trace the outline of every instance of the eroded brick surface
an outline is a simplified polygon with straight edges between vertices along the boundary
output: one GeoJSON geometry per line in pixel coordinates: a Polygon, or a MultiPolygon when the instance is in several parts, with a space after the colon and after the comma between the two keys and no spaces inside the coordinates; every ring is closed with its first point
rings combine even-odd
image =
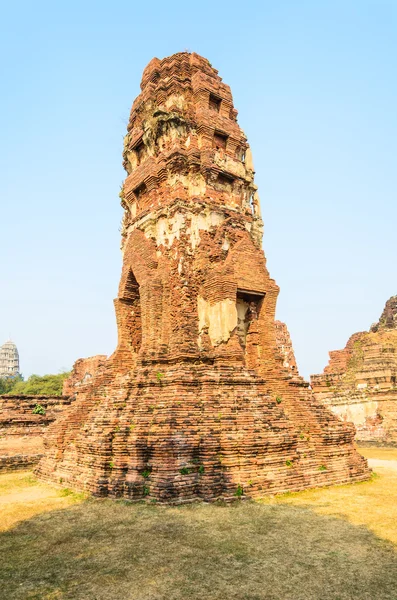
{"type": "Polygon", "coordinates": [[[298,375],[298,370],[292,343],[288,329],[285,323],[277,320],[275,321],[276,343],[279,351],[282,357],[283,361],[283,366],[290,371],[291,376],[298,375]]]}
{"type": "Polygon", "coordinates": [[[269,275],[261,246],[262,226],[252,158],[247,139],[237,122],[231,93],[207,60],[195,54],[181,53],[162,60],[153,59],[143,73],[140,96],[134,101],[124,145],[124,165],[128,173],[120,196],[124,212],[122,232],[123,267],[115,308],[118,331],[118,346],[109,360],[99,360],[94,376],[84,379],[84,362],[77,366],[67,386],[76,398],[69,410],[50,428],[45,440],[46,453],[37,470],[42,477],[101,495],[172,502],[235,497],[241,494],[249,496],[368,478],[367,462],[356,452],[352,443],[354,426],[344,424],[312,397],[307,384],[287,367],[276,343],[275,310],[278,288],[269,275]]]}
{"type": "Polygon", "coordinates": [[[64,380],[63,387],[63,395],[68,397],[74,395],[80,386],[89,383],[90,381],[100,368],[102,364],[106,361],[107,357],[106,355],[98,355],[84,359],[78,359],[73,366],[73,370],[68,378],[64,380]]]}
{"type": "Polygon", "coordinates": [[[353,422],[357,430],[356,439],[360,443],[382,445],[397,445],[397,296],[389,299],[378,323],[372,325],[370,331],[357,333],[350,337],[344,350],[330,352],[329,364],[321,375],[312,375],[311,382],[316,398],[330,408],[345,421],[353,422]]]}

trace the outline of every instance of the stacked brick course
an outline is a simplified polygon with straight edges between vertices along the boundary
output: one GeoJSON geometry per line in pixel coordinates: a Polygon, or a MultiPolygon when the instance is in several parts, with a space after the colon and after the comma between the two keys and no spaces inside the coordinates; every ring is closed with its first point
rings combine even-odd
{"type": "Polygon", "coordinates": [[[312,375],[311,384],[317,399],[328,407],[345,421],[353,422],[357,430],[356,441],[362,444],[397,446],[397,296],[389,299],[378,323],[372,325],[370,331],[357,333],[350,337],[344,350],[330,352],[329,364],[321,375],[312,375]]]}
{"type": "Polygon", "coordinates": [[[259,495],[366,478],[370,475],[365,461],[353,448],[354,428],[341,422],[313,398],[301,377],[293,377],[277,347],[274,318],[278,287],[267,271],[265,257],[261,248],[262,224],[251,153],[246,137],[238,124],[230,90],[207,60],[195,54],[179,53],[163,60],[153,59],[143,73],[141,92],[132,107],[123,154],[127,176],[120,196],[124,212],[122,235],[123,265],[118,296],[115,302],[118,336],[118,348],[108,360],[99,360],[93,378],[82,377],[86,363],[80,362],[68,384],[75,397],[72,407],[47,431],[45,456],[37,469],[42,478],[107,496],[174,502],[259,495]]]}
{"type": "Polygon", "coordinates": [[[55,421],[58,416],[70,405],[71,399],[63,396],[23,396],[1,395],[0,400],[0,470],[13,470],[27,467],[36,464],[43,454],[43,436],[49,424],[55,421]],[[36,413],[35,409],[39,405],[45,414],[36,413]]]}

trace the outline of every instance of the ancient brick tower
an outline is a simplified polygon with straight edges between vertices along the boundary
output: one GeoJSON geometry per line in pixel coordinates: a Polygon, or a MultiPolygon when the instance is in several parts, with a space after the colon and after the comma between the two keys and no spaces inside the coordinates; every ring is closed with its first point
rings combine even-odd
{"type": "Polygon", "coordinates": [[[302,379],[283,366],[283,359],[277,349],[274,319],[278,287],[269,276],[261,247],[262,227],[250,148],[237,120],[230,90],[207,60],[195,54],[180,53],[163,60],[153,59],[143,73],[141,92],[132,107],[124,149],[124,165],[128,173],[121,195],[125,212],[123,222],[123,266],[118,297],[115,302],[119,338],[116,351],[110,358],[78,362],[67,388],[77,396],[70,409],[49,431],[46,454],[38,469],[42,477],[104,495],[172,501],[259,496],[267,493],[368,478],[367,464],[353,448],[354,427],[344,424],[314,400],[302,379]]]}

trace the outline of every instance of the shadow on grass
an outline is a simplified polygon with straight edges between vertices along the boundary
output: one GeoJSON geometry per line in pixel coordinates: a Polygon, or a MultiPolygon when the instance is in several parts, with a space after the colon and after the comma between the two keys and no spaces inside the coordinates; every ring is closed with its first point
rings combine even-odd
{"type": "Polygon", "coordinates": [[[352,600],[395,600],[397,596],[397,555],[391,544],[379,539],[364,527],[355,527],[343,519],[317,515],[309,508],[281,505],[265,505],[249,502],[221,505],[196,504],[178,507],[162,507],[105,500],[88,500],[72,507],[41,514],[0,535],[0,563],[1,597],[7,600],[48,599],[133,600],[264,600],[352,600]]]}

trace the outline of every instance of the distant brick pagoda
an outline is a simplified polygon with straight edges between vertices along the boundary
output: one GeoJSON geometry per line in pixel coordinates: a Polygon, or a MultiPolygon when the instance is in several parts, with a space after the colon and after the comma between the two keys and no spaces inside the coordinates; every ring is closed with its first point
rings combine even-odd
{"type": "Polygon", "coordinates": [[[118,297],[115,301],[119,346],[110,358],[90,359],[85,373],[85,362],[80,360],[67,386],[77,399],[50,429],[46,441],[46,454],[39,466],[40,477],[100,495],[171,502],[252,496],[364,479],[370,475],[365,461],[353,447],[354,426],[346,425],[315,401],[303,380],[282,363],[286,360],[276,348],[275,311],[278,287],[269,276],[261,247],[262,225],[251,153],[244,134],[238,124],[230,90],[207,60],[194,53],[179,53],[163,60],[153,59],[143,73],[141,92],[132,107],[123,154],[127,175],[120,198],[125,212],[122,231],[123,265],[118,297]]]}
{"type": "Polygon", "coordinates": [[[312,375],[311,380],[312,386],[317,399],[326,405],[343,420],[353,422],[356,428],[356,440],[361,443],[374,445],[397,446],[397,296],[393,296],[387,301],[379,321],[371,326],[370,331],[355,333],[349,339],[344,349],[330,352],[330,360],[322,375],[312,375]]]}

